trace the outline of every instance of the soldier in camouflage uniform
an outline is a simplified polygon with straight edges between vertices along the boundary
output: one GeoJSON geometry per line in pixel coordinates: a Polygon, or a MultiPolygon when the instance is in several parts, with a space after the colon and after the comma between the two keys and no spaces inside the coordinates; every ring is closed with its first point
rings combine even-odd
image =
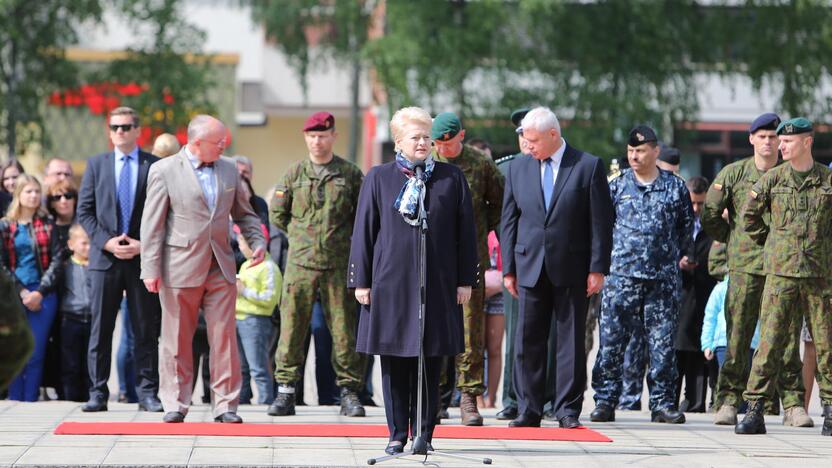
{"type": "Polygon", "coordinates": [[[0,269],[0,391],[5,390],[27,361],[34,348],[34,340],[27,320],[20,302],[15,283],[5,270],[0,269]]]}
{"type": "MultiPolygon", "coordinates": [[[[463,144],[465,132],[458,117],[454,113],[446,112],[435,116],[431,132],[435,145],[437,161],[453,164],[462,170],[470,187],[476,228],[479,265],[478,278],[484,278],[484,273],[490,264],[487,243],[488,232],[498,229],[501,215],[504,179],[494,162],[481,151],[463,144]]],[[[483,421],[477,409],[476,397],[484,393],[485,307],[485,282],[478,279],[477,285],[472,291],[471,299],[463,308],[465,351],[456,357],[457,388],[461,391],[460,409],[462,424],[469,426],[481,426],[483,421]]]]}
{"type": "Polygon", "coordinates": [[[624,349],[634,328],[644,328],[648,343],[650,362],[649,375],[653,382],[649,401],[652,422],[685,423],[685,415],[675,408],[675,381],[677,373],[674,344],[680,303],[681,281],[680,266],[693,257],[693,241],[694,219],[689,193],[684,181],[671,173],[658,169],[655,163],[659,153],[655,132],[647,126],[638,126],[631,131],[628,143],[628,157],[631,167],[609,183],[615,211],[611,270],[602,293],[602,306],[600,320],[600,346],[592,374],[592,386],[595,391],[596,407],[590,417],[593,422],[615,421],[615,409],[621,393],[624,349]]]}
{"type": "Polygon", "coordinates": [[[309,329],[313,305],[319,296],[333,341],[332,361],[337,383],[341,388],[341,415],[365,416],[357,394],[363,385],[364,358],[354,350],[357,321],[357,303],[347,289],[347,267],[350,242],[357,202],[363,175],[355,165],[333,154],[332,149],[336,135],[333,115],[321,111],[308,118],[303,128],[305,141],[309,150],[309,158],[293,165],[275,189],[270,208],[270,222],[288,234],[289,248],[280,308],[281,318],[275,377],[278,383],[278,395],[268,411],[271,416],[295,415],[294,387],[302,375],[305,349],[304,342],[309,329]]]}
{"type": "MultiPolygon", "coordinates": [[[[750,127],[750,141],[754,147],[754,156],[728,165],[717,176],[709,190],[701,218],[703,227],[713,239],[727,244],[728,269],[731,280],[726,294],[725,313],[727,344],[725,361],[719,375],[716,391],[714,423],[720,425],[736,425],[737,411],[742,402],[741,394],[748,379],[748,364],[751,358],[750,345],[760,313],[761,296],[765,282],[762,248],[745,232],[740,218],[748,201],[748,192],[764,173],[777,164],[777,137],[775,130],[781,121],[776,114],[768,113],[755,118],[750,127]],[[727,208],[728,218],[723,218],[723,212],[727,208]]],[[[788,343],[786,350],[787,361],[778,379],[779,393],[782,397],[788,425],[811,425],[812,421],[802,408],[803,392],[801,377],[802,366],[798,352],[798,341],[788,343]]],[[[766,401],[776,411],[777,399],[766,401]]]]}
{"type": "Polygon", "coordinates": [[[832,436],[832,307],[832,172],[829,168],[814,161],[812,154],[813,130],[811,123],[806,118],[796,118],[781,123],[776,130],[780,137],[779,148],[786,163],[769,171],[756,182],[749,193],[749,200],[742,217],[744,227],[751,239],[764,246],[764,264],[766,279],[762,294],[761,321],[761,340],[753,359],[751,374],[743,396],[750,404],[743,421],[734,428],[737,434],[766,434],[762,403],[774,395],[774,379],[782,368],[784,352],[788,343],[797,343],[804,314],[817,348],[818,380],[824,416],[822,435],[832,436]]]}

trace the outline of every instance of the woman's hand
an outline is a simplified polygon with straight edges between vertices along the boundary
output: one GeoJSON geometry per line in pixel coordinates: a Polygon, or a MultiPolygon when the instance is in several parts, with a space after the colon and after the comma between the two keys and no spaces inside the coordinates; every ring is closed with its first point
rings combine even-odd
{"type": "Polygon", "coordinates": [[[370,305],[370,296],[371,288],[355,288],[355,297],[358,302],[363,305],[370,305]]]}
{"type": "Polygon", "coordinates": [[[711,349],[707,349],[704,351],[704,355],[706,359],[706,360],[710,361],[711,360],[714,358],[714,354],[712,350],[711,349]]]}
{"type": "Polygon", "coordinates": [[[469,302],[471,295],[472,289],[469,285],[465,287],[457,287],[457,303],[463,305],[469,302]]]}
{"type": "Polygon", "coordinates": [[[41,304],[43,297],[41,293],[37,291],[33,291],[28,294],[23,300],[23,305],[32,311],[39,311],[41,308],[41,304]]]}

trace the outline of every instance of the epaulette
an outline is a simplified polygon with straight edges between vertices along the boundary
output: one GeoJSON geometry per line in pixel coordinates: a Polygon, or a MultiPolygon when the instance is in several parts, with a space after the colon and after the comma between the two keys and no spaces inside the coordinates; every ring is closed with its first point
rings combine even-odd
{"type": "Polygon", "coordinates": [[[499,166],[500,165],[509,162],[514,159],[517,155],[515,154],[511,154],[513,155],[508,155],[500,158],[495,161],[495,164],[499,166]]]}

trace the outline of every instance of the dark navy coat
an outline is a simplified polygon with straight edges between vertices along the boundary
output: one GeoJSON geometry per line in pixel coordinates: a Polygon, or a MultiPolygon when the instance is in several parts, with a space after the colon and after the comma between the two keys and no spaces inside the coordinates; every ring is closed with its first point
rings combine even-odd
{"type": "MultiPolygon", "coordinates": [[[[372,168],[362,183],[352,238],[348,275],[348,288],[371,288],[370,306],[361,305],[356,350],[363,353],[407,357],[418,356],[419,344],[419,229],[406,223],[393,205],[407,178],[393,162],[372,168]]],[[[462,286],[476,286],[478,268],[473,210],[468,185],[461,170],[449,164],[437,162],[427,186],[426,205],[428,212],[428,231],[426,239],[426,301],[425,356],[451,356],[463,352],[464,344],[461,306],[456,302],[456,288],[462,286]]]]}

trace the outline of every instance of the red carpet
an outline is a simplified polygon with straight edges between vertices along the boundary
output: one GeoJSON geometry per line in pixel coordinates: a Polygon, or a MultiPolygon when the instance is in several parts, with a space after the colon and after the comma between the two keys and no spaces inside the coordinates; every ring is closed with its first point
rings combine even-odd
{"type": "MultiPolygon", "coordinates": [[[[59,435],[162,435],[271,437],[275,436],[292,437],[359,437],[386,438],[388,434],[387,425],[343,424],[245,424],[189,423],[171,424],[159,422],[63,422],[53,432],[59,435]]],[[[466,427],[462,426],[436,426],[434,437],[452,439],[527,440],[590,442],[612,442],[612,440],[600,433],[584,427],[577,429],[543,428],[509,428],[505,426],[466,427]]]]}

